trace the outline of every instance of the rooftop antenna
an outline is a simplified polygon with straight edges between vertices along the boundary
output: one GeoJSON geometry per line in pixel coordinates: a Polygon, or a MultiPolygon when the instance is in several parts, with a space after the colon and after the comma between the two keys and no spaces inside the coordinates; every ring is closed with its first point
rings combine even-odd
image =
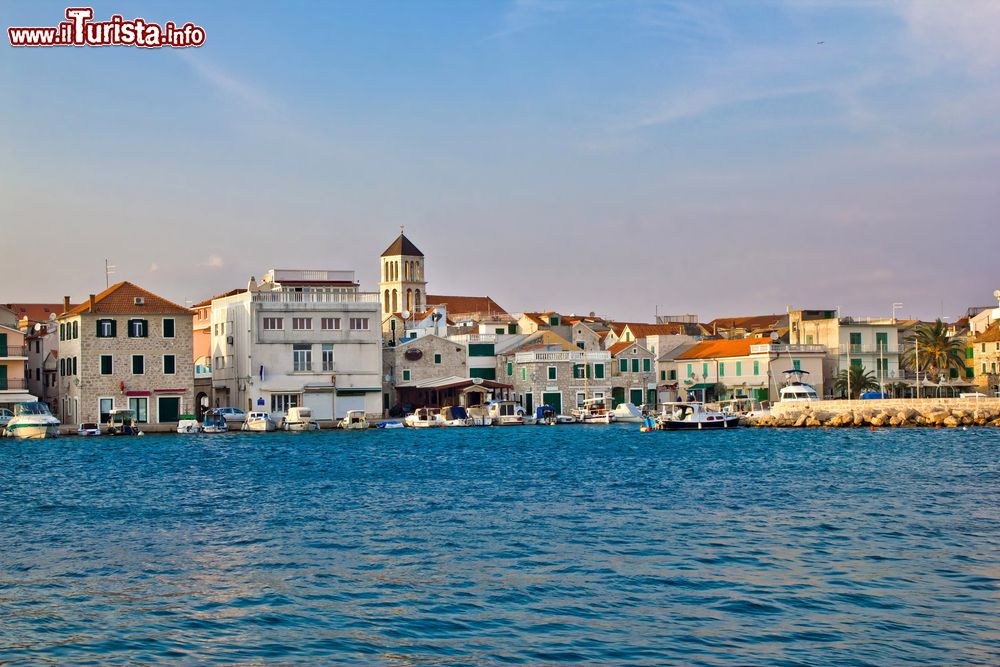
{"type": "Polygon", "coordinates": [[[116,272],[116,267],[109,264],[109,261],[106,257],[105,260],[106,287],[108,289],[110,281],[109,276],[116,272]]]}

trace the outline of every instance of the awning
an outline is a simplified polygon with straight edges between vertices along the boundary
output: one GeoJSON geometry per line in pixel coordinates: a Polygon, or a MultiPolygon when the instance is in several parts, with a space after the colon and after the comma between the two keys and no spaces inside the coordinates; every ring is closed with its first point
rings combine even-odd
{"type": "Polygon", "coordinates": [[[0,404],[10,404],[24,402],[36,402],[38,398],[26,393],[21,393],[15,394],[11,394],[0,394],[0,404]]]}
{"type": "Polygon", "coordinates": [[[690,386],[686,386],[681,388],[687,391],[706,390],[715,386],[715,383],[699,383],[690,386]]]}

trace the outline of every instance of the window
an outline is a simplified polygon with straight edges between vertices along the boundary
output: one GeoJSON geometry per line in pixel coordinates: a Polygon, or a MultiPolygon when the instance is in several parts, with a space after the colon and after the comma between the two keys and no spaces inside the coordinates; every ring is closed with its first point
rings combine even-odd
{"type": "Polygon", "coordinates": [[[605,368],[603,363],[595,363],[594,366],[594,379],[604,379],[605,375],[605,368]]]}
{"type": "Polygon", "coordinates": [[[527,378],[527,369],[523,367],[522,366],[521,373],[521,380],[526,382],[527,378]]]}
{"type": "MultiPolygon", "coordinates": [[[[60,367],[60,376],[65,376],[66,374],[66,359],[60,359],[59,365],[60,367]]],[[[984,366],[984,373],[985,371],[985,364],[984,366]]]]}
{"type": "Polygon", "coordinates": [[[79,339],[79,321],[75,320],[72,324],[72,339],[79,339]]]}
{"type": "Polygon", "coordinates": [[[583,378],[584,374],[584,366],[581,364],[574,364],[573,369],[573,378],[578,379],[583,378]]]}
{"type": "Polygon", "coordinates": [[[136,375],[140,375],[144,374],[144,359],[143,355],[132,355],[131,360],[132,374],[136,375]]]}
{"type": "Polygon", "coordinates": [[[794,359],[792,363],[793,363],[793,370],[797,371],[801,371],[801,361],[797,359],[794,359]]]}
{"type": "Polygon", "coordinates": [[[438,365],[442,363],[442,355],[439,353],[435,353],[434,356],[434,364],[438,364],[438,365]]]}
{"type": "Polygon", "coordinates": [[[861,368],[863,365],[862,359],[858,358],[852,358],[850,361],[851,366],[854,367],[861,368]]]}
{"type": "Polygon", "coordinates": [[[689,378],[693,377],[694,373],[693,372],[693,364],[687,364],[687,377],[689,378]]]}
{"type": "Polygon", "coordinates": [[[293,347],[293,370],[297,372],[302,372],[311,371],[311,345],[307,344],[295,344],[293,347]]]}
{"type": "MultiPolygon", "coordinates": [[[[263,317],[263,329],[266,331],[274,331],[283,330],[283,318],[273,317],[263,317]]],[[[216,331],[216,335],[220,332],[216,331]]]]}
{"type": "Polygon", "coordinates": [[[341,327],[341,322],[340,318],[325,317],[321,319],[321,330],[339,330],[341,327]]]}
{"type": "Polygon", "coordinates": [[[312,330],[312,318],[292,318],[292,330],[312,330]]]}
{"type": "Polygon", "coordinates": [[[323,344],[321,349],[322,361],[322,371],[334,371],[334,348],[333,344],[323,344]]]}
{"type": "Polygon", "coordinates": [[[164,318],[162,322],[162,336],[165,338],[175,338],[175,320],[172,318],[164,318]]]}
{"type": "Polygon", "coordinates": [[[736,363],[735,361],[735,372],[737,377],[740,377],[742,374],[742,363],[741,361],[737,361],[736,363]]]}
{"type": "Polygon", "coordinates": [[[148,399],[133,397],[129,399],[129,408],[135,412],[137,422],[142,423],[148,423],[148,399]]]}
{"type": "Polygon", "coordinates": [[[718,366],[719,370],[719,377],[721,378],[725,376],[725,364],[724,362],[720,362],[718,366]]]}
{"type": "Polygon", "coordinates": [[[97,320],[96,327],[97,327],[96,336],[100,338],[110,338],[116,336],[116,323],[114,320],[106,319],[97,320]]]}
{"type": "Polygon", "coordinates": [[[106,425],[110,420],[110,413],[113,408],[114,403],[113,398],[99,398],[99,418],[101,423],[106,425]]]}
{"type": "Polygon", "coordinates": [[[113,374],[113,359],[112,355],[100,355],[100,371],[101,375],[109,375],[113,374]]]}
{"type": "Polygon", "coordinates": [[[651,358],[643,358],[642,360],[643,372],[648,373],[651,371],[651,358]]]}
{"type": "Polygon", "coordinates": [[[753,375],[755,376],[759,375],[759,361],[754,359],[753,364],[753,375]]]}
{"type": "Polygon", "coordinates": [[[402,378],[404,382],[410,381],[411,377],[411,373],[410,369],[403,369],[402,372],[402,378]]]}
{"type": "Polygon", "coordinates": [[[576,404],[577,408],[581,408],[583,406],[586,396],[584,392],[576,392],[576,404]]]}
{"type": "Polygon", "coordinates": [[[140,337],[148,337],[148,323],[146,320],[136,319],[128,321],[128,336],[133,338],[140,337]]]}
{"type": "Polygon", "coordinates": [[[513,374],[513,363],[509,362],[508,362],[506,366],[507,368],[507,376],[512,376],[513,374]]]}
{"type": "Polygon", "coordinates": [[[585,341],[579,340],[581,341],[576,341],[575,343],[578,348],[582,350],[585,349],[585,341]]]}
{"type": "Polygon", "coordinates": [[[806,338],[806,344],[811,345],[814,343],[814,339],[813,335],[807,335],[806,338]]]}
{"type": "Polygon", "coordinates": [[[666,381],[666,371],[662,370],[660,372],[660,381],[666,381]]]}
{"type": "Polygon", "coordinates": [[[557,367],[553,366],[549,366],[547,369],[547,376],[549,380],[557,380],[557,367]]]}
{"type": "Polygon", "coordinates": [[[672,380],[676,380],[677,378],[677,374],[676,370],[670,370],[669,373],[669,379],[672,380]]]}
{"type": "Polygon", "coordinates": [[[703,363],[702,372],[702,377],[706,380],[709,376],[709,364],[707,363],[703,363]]]}
{"type": "Polygon", "coordinates": [[[637,358],[631,358],[631,369],[633,373],[638,373],[640,368],[640,360],[637,358]]]}
{"type": "Polygon", "coordinates": [[[163,374],[168,375],[172,375],[176,373],[176,359],[175,355],[164,355],[163,360],[163,374]]]}
{"type": "Polygon", "coordinates": [[[369,318],[350,318],[350,330],[369,330],[369,318]]]}
{"type": "Polygon", "coordinates": [[[876,349],[884,351],[888,349],[888,332],[876,332],[876,349]]]}
{"type": "Polygon", "coordinates": [[[628,371],[628,358],[619,358],[619,371],[623,373],[628,371]]]}
{"type": "Polygon", "coordinates": [[[557,316],[552,316],[549,318],[549,322],[550,326],[559,326],[559,317],[557,316]]]}
{"type": "MultiPolygon", "coordinates": [[[[66,340],[65,334],[66,330],[66,325],[63,323],[61,323],[59,328],[60,334],[59,339],[60,337],[60,341],[62,341],[66,340]]],[[[983,346],[983,351],[985,351],[985,343],[983,346]]]]}
{"type": "Polygon", "coordinates": [[[289,408],[298,407],[298,394],[271,394],[271,412],[287,412],[289,408]]]}
{"type": "Polygon", "coordinates": [[[505,329],[503,328],[495,328],[494,333],[497,335],[504,335],[505,333],[505,329]]]}

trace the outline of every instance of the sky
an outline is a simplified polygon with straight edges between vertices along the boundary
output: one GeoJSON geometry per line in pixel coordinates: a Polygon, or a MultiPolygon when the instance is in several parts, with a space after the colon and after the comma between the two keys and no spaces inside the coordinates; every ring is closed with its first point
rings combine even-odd
{"type": "MultiPolygon", "coordinates": [[[[365,290],[377,290],[379,255],[405,225],[406,235],[424,252],[430,294],[490,295],[509,311],[553,310],[649,321],[655,312],[713,317],[783,312],[788,308],[840,308],[843,314],[888,316],[893,302],[903,302],[902,317],[959,317],[968,306],[990,305],[1000,280],[1000,3],[992,0],[576,0],[340,2],[95,2],[96,20],[120,14],[159,23],[191,21],[206,28],[205,46],[190,49],[84,48],[11,48],[4,33],[0,51],[0,214],[5,246],[0,302],[57,301],[103,290],[105,257],[117,268],[113,280],[129,280],[180,303],[195,302],[259,278],[270,268],[354,269],[365,290]]],[[[7,0],[0,7],[4,26],[51,26],[62,20],[65,3],[7,0]]]]}

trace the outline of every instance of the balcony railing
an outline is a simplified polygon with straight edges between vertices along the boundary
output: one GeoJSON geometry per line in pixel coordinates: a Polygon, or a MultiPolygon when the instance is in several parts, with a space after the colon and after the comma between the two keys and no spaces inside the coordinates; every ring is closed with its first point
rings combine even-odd
{"type": "Polygon", "coordinates": [[[27,346],[12,346],[6,345],[4,346],[0,346],[0,358],[25,357],[27,356],[28,350],[27,346]]]}
{"type": "Polygon", "coordinates": [[[557,362],[572,362],[579,363],[610,362],[611,358],[610,352],[606,351],[582,352],[584,351],[531,351],[527,352],[519,352],[515,354],[515,363],[557,362]]]}
{"type": "Polygon", "coordinates": [[[826,347],[822,345],[806,344],[795,344],[791,345],[779,344],[760,344],[758,345],[751,345],[750,350],[750,354],[756,354],[773,353],[777,354],[814,353],[826,353],[826,347]]]}
{"type": "Polygon", "coordinates": [[[460,334],[449,338],[468,344],[476,344],[480,343],[485,344],[495,344],[497,339],[497,334],[460,334]]]}
{"type": "Polygon", "coordinates": [[[28,389],[27,380],[23,378],[0,378],[0,391],[11,390],[23,390],[28,389]]]}
{"type": "Polygon", "coordinates": [[[254,293],[251,300],[255,303],[319,304],[330,303],[355,303],[376,304],[380,303],[380,295],[376,293],[347,291],[337,292],[310,292],[274,291],[254,293]]]}
{"type": "Polygon", "coordinates": [[[899,352],[897,349],[892,349],[886,345],[843,344],[840,344],[840,354],[874,354],[893,355],[899,352]]]}

